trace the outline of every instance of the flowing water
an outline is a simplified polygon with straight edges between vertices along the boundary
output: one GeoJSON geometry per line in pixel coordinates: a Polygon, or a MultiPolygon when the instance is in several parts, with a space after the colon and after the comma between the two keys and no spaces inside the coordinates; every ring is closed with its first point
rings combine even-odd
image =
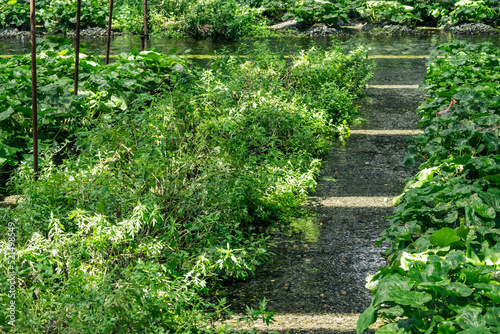
{"type": "MultiPolygon", "coordinates": [[[[353,35],[340,37],[343,41],[354,37],[366,42],[371,49],[371,54],[376,55],[427,55],[440,44],[452,41],[455,37],[475,42],[492,42],[495,46],[500,46],[500,38],[496,36],[463,36],[459,37],[439,31],[428,35],[416,36],[378,36],[366,34],[360,32],[353,35]]],[[[244,40],[236,42],[205,40],[196,40],[189,38],[174,39],[170,38],[151,38],[147,46],[166,52],[172,49],[176,49],[178,54],[182,54],[188,49],[192,55],[210,55],[224,47],[234,51],[244,44],[251,44],[253,40],[244,40]]],[[[115,37],[111,40],[110,54],[114,55],[141,47],[141,41],[139,35],[124,35],[115,37]]],[[[7,55],[30,53],[30,40],[26,38],[13,38],[11,39],[0,39],[0,54],[7,55]]],[[[82,38],[81,43],[88,46],[88,51],[105,54],[106,48],[106,39],[101,37],[89,39],[82,38]]],[[[289,37],[285,39],[266,40],[272,45],[279,47],[289,42],[306,47],[312,43],[310,38],[289,37]]],[[[328,45],[331,38],[325,37],[313,39],[318,45],[328,45]]]]}

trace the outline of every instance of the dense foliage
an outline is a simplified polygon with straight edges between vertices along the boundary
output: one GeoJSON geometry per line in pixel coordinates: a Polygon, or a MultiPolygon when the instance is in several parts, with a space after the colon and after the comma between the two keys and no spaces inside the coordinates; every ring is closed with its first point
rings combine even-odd
{"type": "MultiPolygon", "coordinates": [[[[117,61],[106,67],[95,54],[81,56],[79,67],[80,73],[79,95],[74,97],[74,56],[71,52],[71,41],[58,38],[50,38],[38,44],[37,70],[38,74],[38,110],[40,119],[39,130],[39,137],[43,146],[61,144],[79,128],[91,119],[116,108],[123,111],[151,102],[153,95],[170,83],[170,75],[174,76],[178,73],[175,66],[182,66],[178,58],[162,56],[157,53],[141,53],[134,51],[130,54],[121,54],[117,61]]],[[[4,83],[0,87],[0,143],[0,169],[5,163],[14,166],[31,147],[31,57],[27,55],[14,57],[7,59],[0,59],[0,81],[4,83]]]]}
{"type": "Polygon", "coordinates": [[[424,85],[431,97],[420,108],[424,133],[413,137],[405,163],[412,164],[421,159],[420,172],[408,182],[402,195],[395,199],[397,206],[388,228],[384,231],[382,240],[392,243],[387,252],[387,266],[378,270],[368,283],[374,297],[370,307],[363,313],[358,322],[358,333],[366,329],[377,317],[391,320],[376,333],[500,333],[500,214],[500,99],[500,77],[497,70],[500,64],[500,51],[489,44],[471,44],[461,41],[441,45],[431,60],[424,85]]]}
{"type": "MultiPolygon", "coordinates": [[[[115,65],[104,66],[95,56],[84,56],[82,87],[90,91],[77,101],[86,113],[71,116],[71,121],[51,123],[54,131],[77,119],[66,150],[59,144],[45,147],[41,158],[42,168],[38,182],[33,182],[30,164],[23,160],[11,180],[12,189],[23,196],[23,201],[14,209],[0,209],[0,227],[0,235],[13,235],[14,250],[6,240],[0,240],[0,269],[3,278],[9,274],[8,259],[11,252],[15,253],[17,271],[15,296],[16,316],[14,331],[53,333],[191,333],[209,331],[210,324],[224,314],[225,301],[217,299],[216,288],[221,279],[248,277],[268,256],[267,237],[261,234],[262,227],[277,222],[284,222],[303,213],[301,206],[308,192],[314,189],[321,155],[325,153],[332,137],[339,134],[348,135],[346,123],[355,110],[351,101],[361,92],[370,75],[365,49],[357,44],[344,47],[334,43],[328,50],[312,49],[292,52],[291,59],[260,44],[251,46],[245,57],[222,54],[215,58],[209,69],[200,69],[175,57],[153,51],[137,52],[121,56],[115,65]],[[160,76],[163,83],[154,82],[154,93],[150,83],[160,76]],[[135,81],[127,77],[127,72],[133,73],[135,81]]],[[[71,63],[74,56],[70,48],[63,51],[41,51],[40,60],[46,69],[52,64],[71,63]]],[[[72,85],[69,73],[57,72],[56,90],[63,91],[72,85]]],[[[9,304],[9,285],[1,284],[0,296],[2,305],[9,304]]],[[[262,315],[265,321],[272,320],[262,304],[261,310],[250,310],[251,318],[262,315]]],[[[9,330],[7,309],[0,313],[1,330],[9,330]]],[[[61,105],[52,104],[54,114],[68,109],[61,97],[61,105]]],[[[13,71],[24,59],[16,58],[3,72],[13,71]]],[[[30,80],[27,74],[9,79],[14,83],[30,80]]],[[[22,99],[23,108],[28,108],[27,101],[22,99]]]]}
{"type": "MultiPolygon", "coordinates": [[[[37,0],[35,3],[36,22],[42,23],[50,32],[62,32],[75,27],[76,21],[76,1],[72,0],[37,0]]],[[[5,27],[24,27],[29,28],[30,16],[29,0],[9,0],[0,5],[0,28],[5,27]]],[[[100,0],[82,0],[81,5],[81,26],[104,27],[107,23],[109,12],[108,6],[108,1],[100,0]]]]}
{"type": "MultiPolygon", "coordinates": [[[[149,29],[156,33],[166,33],[172,36],[179,36],[185,34],[198,38],[210,37],[232,39],[249,35],[264,35],[268,24],[286,19],[293,18],[306,27],[319,22],[334,26],[349,23],[352,19],[375,23],[388,22],[411,25],[424,25],[431,26],[472,22],[482,22],[497,26],[500,19],[500,3],[496,0],[395,0],[391,1],[359,0],[304,0],[300,1],[280,0],[150,0],[148,4],[149,29]]],[[[74,27],[76,12],[76,3],[71,0],[37,0],[37,20],[41,22],[52,32],[64,31],[74,27]]],[[[139,33],[143,30],[143,0],[123,1],[115,5],[113,26],[124,31],[139,33]]],[[[0,5],[0,27],[8,27],[27,26],[29,19],[29,5],[27,1],[12,0],[0,5]]],[[[87,0],[82,2],[82,26],[105,26],[108,14],[108,2],[101,0],[87,0]]]]}

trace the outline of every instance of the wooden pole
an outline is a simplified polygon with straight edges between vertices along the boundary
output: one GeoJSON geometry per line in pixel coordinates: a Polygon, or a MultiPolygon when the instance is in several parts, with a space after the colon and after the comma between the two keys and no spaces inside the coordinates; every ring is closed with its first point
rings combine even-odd
{"type": "Polygon", "coordinates": [[[106,55],[105,62],[106,66],[109,62],[110,45],[111,33],[112,20],[113,6],[113,0],[110,0],[109,19],[108,23],[107,42],[106,55]]]}
{"type": "Polygon", "coordinates": [[[37,181],[39,168],[38,167],[38,135],[37,112],[37,83],[36,60],[36,29],[35,4],[35,0],[30,0],[30,19],[31,41],[31,55],[32,77],[32,112],[33,134],[33,153],[34,175],[34,181],[37,181]]]}
{"type": "Polygon", "coordinates": [[[148,33],[147,22],[147,0],[143,0],[143,10],[144,20],[143,18],[144,24],[144,33],[141,37],[142,43],[142,49],[145,50],[146,50],[149,37],[148,33]]]}
{"type": "Polygon", "coordinates": [[[78,95],[78,89],[79,59],[80,37],[80,27],[81,5],[81,0],[77,0],[77,11],[76,32],[76,38],[75,61],[74,86],[74,95],[78,95]]]}

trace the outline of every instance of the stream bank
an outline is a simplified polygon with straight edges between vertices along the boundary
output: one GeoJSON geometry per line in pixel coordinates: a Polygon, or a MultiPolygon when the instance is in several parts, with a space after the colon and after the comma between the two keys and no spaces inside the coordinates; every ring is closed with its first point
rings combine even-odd
{"type": "Polygon", "coordinates": [[[400,194],[406,178],[414,175],[415,171],[401,166],[406,152],[406,140],[419,131],[416,126],[419,118],[415,111],[424,99],[424,93],[417,88],[426,74],[425,58],[408,56],[410,58],[375,58],[376,68],[365,97],[360,102],[360,117],[367,121],[353,126],[346,146],[335,145],[325,160],[316,192],[309,197],[309,204],[316,214],[313,220],[300,222],[295,226],[307,226],[300,237],[288,235],[284,232],[277,233],[273,241],[274,262],[258,269],[254,277],[244,282],[234,282],[229,286],[227,298],[232,310],[236,312],[243,312],[244,304],[256,308],[260,300],[267,298],[269,311],[276,312],[275,323],[269,326],[257,323],[254,328],[262,332],[276,331],[280,333],[356,333],[356,322],[359,315],[370,303],[372,294],[364,287],[366,275],[375,273],[378,267],[385,265],[385,259],[380,255],[385,247],[373,245],[387,225],[386,217],[392,214],[392,198],[400,194]]]}

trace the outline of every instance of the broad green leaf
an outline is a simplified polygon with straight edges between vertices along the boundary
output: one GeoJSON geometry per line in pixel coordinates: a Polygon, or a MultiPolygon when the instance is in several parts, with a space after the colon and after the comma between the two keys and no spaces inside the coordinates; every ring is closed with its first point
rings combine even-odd
{"type": "Polygon", "coordinates": [[[482,263],[478,256],[474,250],[472,246],[469,242],[466,242],[466,253],[467,261],[477,265],[481,265],[482,263]]]}
{"type": "Polygon", "coordinates": [[[469,226],[477,226],[481,224],[481,222],[475,214],[473,208],[468,206],[465,206],[465,217],[466,225],[469,226]]]}
{"type": "Polygon", "coordinates": [[[489,205],[493,208],[496,209],[500,209],[500,196],[497,195],[490,192],[483,192],[479,193],[480,197],[489,205]]]}
{"type": "Polygon", "coordinates": [[[487,325],[493,326],[500,327],[500,307],[492,307],[488,308],[486,313],[484,317],[485,321],[486,321],[487,325]]]}
{"type": "Polygon", "coordinates": [[[485,204],[477,204],[479,205],[474,205],[473,208],[476,213],[485,218],[494,219],[496,216],[496,214],[495,209],[485,204]]]}
{"type": "Polygon", "coordinates": [[[14,111],[15,110],[11,107],[8,108],[8,109],[0,113],[0,121],[2,121],[8,118],[14,111]]]}
{"type": "Polygon", "coordinates": [[[458,332],[458,334],[489,334],[492,332],[486,327],[480,327],[476,328],[472,328],[462,331],[458,332]]]}
{"type": "Polygon", "coordinates": [[[359,334],[367,329],[368,329],[369,326],[375,322],[376,318],[375,312],[376,312],[375,308],[371,305],[359,316],[356,327],[357,333],[359,334]]]}
{"type": "Polygon", "coordinates": [[[458,218],[458,213],[457,211],[453,211],[449,213],[443,221],[450,225],[454,225],[458,218]]]}
{"type": "Polygon", "coordinates": [[[460,239],[457,235],[456,231],[448,227],[444,227],[439,230],[435,233],[430,236],[429,240],[430,240],[432,244],[437,245],[440,247],[444,247],[448,246],[454,242],[459,241],[460,239]]]}
{"type": "Polygon", "coordinates": [[[395,290],[388,293],[389,297],[395,302],[402,305],[409,305],[416,308],[424,308],[424,304],[432,300],[432,296],[424,292],[413,291],[403,290],[395,290]]]}
{"type": "Polygon", "coordinates": [[[379,308],[377,312],[377,316],[383,318],[389,319],[393,319],[397,317],[403,316],[404,312],[404,310],[401,306],[397,305],[396,306],[388,308],[379,308]]]}
{"type": "Polygon", "coordinates": [[[424,272],[427,276],[442,280],[447,278],[450,267],[447,263],[441,260],[443,262],[434,262],[428,263],[428,264],[424,272]]]}
{"type": "Polygon", "coordinates": [[[484,254],[484,263],[487,265],[495,266],[500,264],[500,244],[497,244],[493,247],[489,247],[488,242],[486,241],[481,245],[483,245],[482,250],[484,254]]]}
{"type": "Polygon", "coordinates": [[[438,333],[443,334],[454,334],[458,332],[457,328],[450,322],[445,322],[438,325],[438,333]]]}
{"type": "Polygon", "coordinates": [[[475,289],[476,287],[476,292],[477,292],[492,300],[495,304],[499,304],[500,302],[500,285],[497,283],[489,282],[491,283],[478,283],[474,284],[475,289]]]}
{"type": "Polygon", "coordinates": [[[461,264],[466,262],[466,259],[465,254],[461,251],[451,250],[445,257],[445,261],[449,263],[451,267],[451,269],[455,269],[461,264]]]}
{"type": "Polygon", "coordinates": [[[400,327],[398,322],[394,322],[386,325],[382,327],[375,332],[375,334],[401,334],[410,333],[405,331],[405,328],[401,327],[400,327]]]}
{"type": "Polygon", "coordinates": [[[425,263],[427,262],[428,254],[424,253],[418,253],[414,254],[405,252],[403,252],[400,259],[400,266],[406,271],[410,270],[409,269],[410,263],[416,261],[420,262],[425,263]]]}
{"type": "Polygon", "coordinates": [[[402,277],[401,275],[397,274],[390,274],[386,275],[379,281],[377,290],[372,302],[372,304],[376,307],[385,302],[391,299],[388,294],[391,290],[409,290],[411,287],[410,282],[410,278],[406,277],[402,277]]]}
{"type": "Polygon", "coordinates": [[[453,296],[466,297],[470,296],[475,291],[471,289],[471,288],[464,284],[459,282],[453,282],[444,288],[452,294],[449,294],[453,296]]]}
{"type": "Polygon", "coordinates": [[[493,175],[486,175],[484,178],[493,182],[497,184],[500,184],[500,174],[495,174],[493,175]]]}
{"type": "Polygon", "coordinates": [[[129,79],[127,80],[123,80],[123,82],[124,86],[129,87],[134,85],[134,83],[135,85],[137,81],[133,79],[129,79]]]}
{"type": "Polygon", "coordinates": [[[482,309],[481,307],[469,306],[465,306],[458,311],[459,315],[455,319],[456,323],[463,329],[475,329],[483,327],[486,323],[482,315],[481,316],[482,309]]]}

